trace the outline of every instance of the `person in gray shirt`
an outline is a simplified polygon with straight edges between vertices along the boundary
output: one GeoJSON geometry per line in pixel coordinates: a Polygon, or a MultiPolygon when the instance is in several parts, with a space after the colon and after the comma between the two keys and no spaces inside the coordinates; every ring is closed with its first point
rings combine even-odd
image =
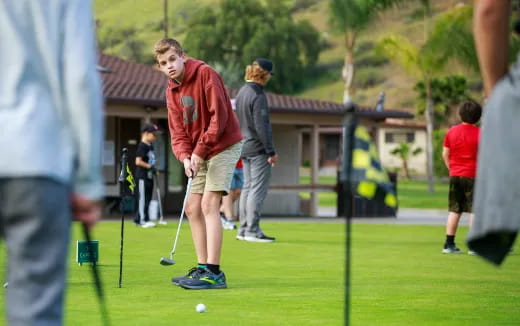
{"type": "Polygon", "coordinates": [[[96,67],[97,62],[91,0],[0,0],[0,146],[2,153],[0,164],[0,237],[6,242],[8,263],[6,297],[6,317],[8,325],[62,325],[63,306],[71,222],[73,217],[91,228],[100,217],[103,188],[101,169],[101,146],[104,132],[101,82],[96,67]]]}
{"type": "Polygon", "coordinates": [[[265,235],[259,226],[263,202],[267,194],[271,175],[271,169],[275,164],[278,158],[273,145],[271,124],[269,118],[269,112],[267,98],[264,92],[264,87],[273,75],[273,64],[269,59],[258,58],[246,68],[246,83],[239,91],[236,98],[236,112],[244,139],[242,151],[244,182],[239,204],[239,220],[240,225],[236,239],[254,242],[272,242],[276,239],[265,235]]]}
{"type": "MultiPolygon", "coordinates": [[[[511,1],[475,0],[473,27],[475,42],[485,91],[485,95],[489,97],[484,108],[477,167],[477,174],[475,187],[474,208],[475,218],[467,239],[469,248],[482,257],[497,265],[501,264],[512,248],[520,228],[520,173],[518,166],[520,159],[520,131],[518,127],[520,123],[520,54],[516,63],[510,67],[508,54],[510,34],[511,1]]],[[[520,33],[520,26],[517,21],[517,33],[520,33]]]]}

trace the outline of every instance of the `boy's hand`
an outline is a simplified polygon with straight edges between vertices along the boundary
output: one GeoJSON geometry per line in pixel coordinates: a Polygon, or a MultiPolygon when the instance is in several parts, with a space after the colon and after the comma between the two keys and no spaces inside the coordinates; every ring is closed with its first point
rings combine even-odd
{"type": "Polygon", "coordinates": [[[193,174],[196,175],[200,169],[201,166],[204,161],[201,157],[195,154],[192,154],[191,159],[191,167],[193,171],[193,174]]]}
{"type": "Polygon", "coordinates": [[[73,215],[75,220],[85,223],[90,230],[97,222],[100,218],[101,214],[101,201],[94,201],[77,194],[72,194],[71,200],[71,204],[73,215]]]}
{"type": "Polygon", "coordinates": [[[190,158],[185,158],[183,162],[185,173],[188,178],[194,177],[195,175],[194,171],[193,171],[190,158]]]}
{"type": "Polygon", "coordinates": [[[273,167],[274,167],[276,162],[277,162],[278,158],[278,155],[276,154],[272,156],[271,156],[267,159],[268,163],[273,167]]]}

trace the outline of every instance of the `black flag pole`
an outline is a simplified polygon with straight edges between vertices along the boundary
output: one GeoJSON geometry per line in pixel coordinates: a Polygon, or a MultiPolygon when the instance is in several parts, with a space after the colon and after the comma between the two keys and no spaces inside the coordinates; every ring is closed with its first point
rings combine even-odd
{"type": "Polygon", "coordinates": [[[128,152],[127,148],[122,148],[121,165],[121,170],[119,178],[120,190],[120,203],[119,207],[121,214],[121,224],[120,247],[119,274],[119,280],[118,285],[120,289],[122,286],[123,256],[124,238],[124,223],[125,213],[130,213],[133,211],[134,205],[133,190],[128,188],[130,187],[126,184],[131,182],[128,180],[129,175],[127,170],[128,166],[128,152]]]}
{"type": "Polygon", "coordinates": [[[357,118],[355,112],[355,105],[352,103],[347,105],[343,122],[342,143],[342,162],[340,176],[340,181],[343,187],[345,204],[346,232],[346,244],[345,289],[345,325],[350,325],[351,313],[351,268],[352,264],[351,245],[351,224],[353,208],[353,202],[352,181],[351,177],[352,173],[352,163],[354,144],[355,140],[354,136],[357,123],[357,118]]]}

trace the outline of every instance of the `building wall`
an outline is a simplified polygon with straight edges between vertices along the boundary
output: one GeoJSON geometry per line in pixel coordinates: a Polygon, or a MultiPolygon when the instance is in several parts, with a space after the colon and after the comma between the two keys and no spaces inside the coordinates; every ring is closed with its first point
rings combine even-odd
{"type": "MultiPolygon", "coordinates": [[[[273,125],[273,139],[276,151],[279,157],[277,164],[272,169],[271,185],[293,185],[299,183],[299,169],[301,156],[299,142],[299,131],[296,127],[287,125],[273,125]]],[[[276,190],[269,190],[267,197],[264,202],[263,211],[263,215],[300,215],[300,200],[297,192],[292,192],[276,190]]]]}
{"type": "Polygon", "coordinates": [[[400,142],[409,140],[407,135],[413,134],[413,142],[411,142],[411,147],[412,151],[417,148],[421,148],[422,152],[416,156],[411,157],[408,163],[411,174],[423,176],[427,174],[426,145],[426,130],[422,129],[401,127],[396,128],[390,127],[381,127],[377,133],[377,141],[379,154],[382,164],[386,168],[401,168],[402,164],[401,160],[397,157],[389,153],[398,146],[400,142]],[[394,136],[389,137],[390,133],[394,136]]]}

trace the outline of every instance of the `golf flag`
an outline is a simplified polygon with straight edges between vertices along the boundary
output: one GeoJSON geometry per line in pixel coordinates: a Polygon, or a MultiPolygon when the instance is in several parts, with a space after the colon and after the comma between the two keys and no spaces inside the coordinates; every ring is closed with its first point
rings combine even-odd
{"type": "Polygon", "coordinates": [[[135,184],[132,172],[131,171],[128,164],[126,164],[126,169],[127,175],[125,180],[128,182],[129,186],[128,186],[132,193],[134,193],[135,185],[135,184]]]}
{"type": "Polygon", "coordinates": [[[354,134],[354,141],[352,153],[351,178],[350,177],[352,188],[359,195],[368,199],[382,200],[388,206],[392,208],[397,208],[397,200],[393,186],[390,181],[387,173],[381,165],[375,145],[371,140],[369,133],[363,126],[356,126],[354,134]]]}

